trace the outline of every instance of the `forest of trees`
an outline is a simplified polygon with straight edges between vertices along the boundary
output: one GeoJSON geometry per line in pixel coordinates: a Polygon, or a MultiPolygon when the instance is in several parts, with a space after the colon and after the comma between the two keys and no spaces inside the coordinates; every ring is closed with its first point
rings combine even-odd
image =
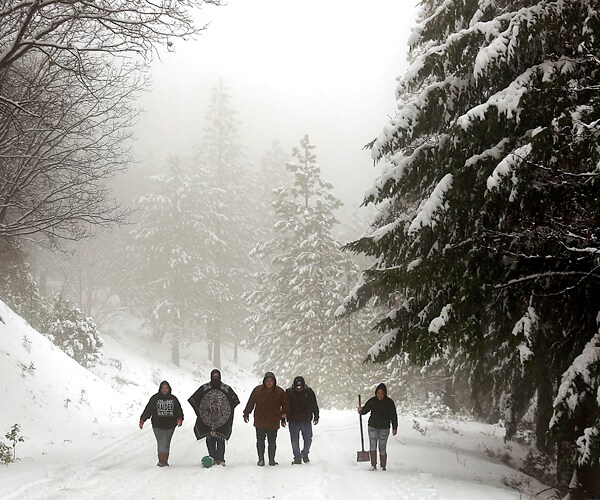
{"type": "Polygon", "coordinates": [[[173,363],[180,364],[180,351],[193,341],[206,340],[209,360],[220,369],[224,344],[231,347],[235,362],[240,344],[258,352],[257,373],[274,370],[284,385],[301,373],[317,390],[323,407],[351,408],[356,394],[371,389],[375,380],[423,393],[433,388],[452,410],[465,410],[483,421],[504,423],[507,438],[529,445],[528,470],[575,499],[600,497],[600,5],[590,0],[554,1],[422,0],[417,25],[410,38],[409,69],[400,77],[396,92],[398,110],[368,147],[383,171],[363,200],[376,214],[364,228],[334,194],[335,179],[325,180],[317,160],[318,147],[306,133],[294,148],[265,136],[266,150],[258,163],[249,158],[240,135],[233,94],[221,80],[215,86],[193,149],[173,152],[169,159],[133,158],[131,143],[137,96],[147,87],[149,61],[161,50],[204,30],[193,23],[191,9],[219,0],[191,0],[185,2],[48,0],[11,2],[0,7],[0,298],[85,367],[101,357],[102,327],[122,312],[136,316],[155,341],[170,344],[173,363]],[[118,183],[136,185],[120,193],[118,183]]]}

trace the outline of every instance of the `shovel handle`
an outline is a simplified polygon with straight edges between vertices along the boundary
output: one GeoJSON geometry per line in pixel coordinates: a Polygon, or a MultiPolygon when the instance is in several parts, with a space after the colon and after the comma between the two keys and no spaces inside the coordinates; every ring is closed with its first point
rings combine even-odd
{"type": "MultiPolygon", "coordinates": [[[[362,420],[362,416],[359,412],[360,431],[361,437],[361,445],[363,453],[365,451],[364,444],[364,436],[362,420]]],[[[361,396],[359,393],[358,398],[359,406],[362,406],[361,401],[361,396]]]]}

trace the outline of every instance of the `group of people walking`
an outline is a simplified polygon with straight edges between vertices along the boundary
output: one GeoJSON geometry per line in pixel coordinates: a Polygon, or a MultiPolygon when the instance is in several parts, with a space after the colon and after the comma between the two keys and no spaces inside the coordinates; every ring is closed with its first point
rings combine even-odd
{"type": "MultiPolygon", "coordinates": [[[[258,460],[257,466],[275,466],[279,463],[275,460],[277,434],[280,427],[289,427],[293,456],[292,466],[310,462],[309,456],[313,434],[312,426],[319,423],[319,409],[315,393],[306,383],[302,376],[295,377],[292,386],[286,390],[277,385],[276,376],[271,372],[267,372],[261,384],[254,388],[243,411],[243,419],[247,424],[253,412],[258,460]],[[299,443],[302,435],[302,449],[299,443]]],[[[209,455],[216,465],[225,465],[225,445],[232,433],[234,409],[241,402],[231,387],[222,382],[220,370],[214,369],[211,373],[209,382],[200,386],[188,400],[197,415],[194,431],[197,440],[205,438],[209,455]]],[[[172,393],[171,387],[166,380],[159,385],[159,391],[150,398],[140,418],[139,425],[141,430],[146,420],[151,419],[158,450],[158,467],[168,466],[171,439],[177,426],[182,426],[184,415],[180,402],[172,393]]],[[[391,423],[393,435],[397,432],[398,421],[394,402],[388,397],[385,385],[381,383],[377,388],[375,397],[368,400],[363,407],[358,408],[359,413],[364,414],[371,412],[369,423],[370,453],[372,469],[377,469],[377,450],[378,446],[382,470],[386,469],[387,458],[386,447],[391,423]]]]}

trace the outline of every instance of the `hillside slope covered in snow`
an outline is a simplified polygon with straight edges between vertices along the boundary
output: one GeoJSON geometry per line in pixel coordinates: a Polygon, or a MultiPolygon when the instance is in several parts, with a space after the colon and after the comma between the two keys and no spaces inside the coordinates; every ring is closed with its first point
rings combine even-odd
{"type": "Polygon", "coordinates": [[[4,402],[3,409],[0,413],[0,430],[2,434],[15,423],[19,424],[26,441],[18,447],[23,455],[45,453],[48,446],[87,439],[95,433],[101,424],[106,424],[131,414],[132,408],[126,398],[97,376],[81,366],[62,351],[47,338],[36,331],[29,324],[0,301],[0,379],[2,383],[0,393],[4,402]]]}

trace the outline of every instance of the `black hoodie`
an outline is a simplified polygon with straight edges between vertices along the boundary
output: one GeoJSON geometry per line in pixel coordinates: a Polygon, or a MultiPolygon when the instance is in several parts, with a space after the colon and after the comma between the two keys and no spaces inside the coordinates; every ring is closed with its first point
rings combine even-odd
{"type": "Polygon", "coordinates": [[[301,376],[296,376],[292,386],[286,390],[289,401],[288,421],[300,421],[309,422],[314,419],[319,420],[319,410],[315,393],[310,387],[306,386],[305,379],[301,376]],[[296,389],[298,386],[300,390],[296,389]]]}
{"type": "Polygon", "coordinates": [[[182,408],[179,401],[171,392],[171,387],[168,382],[162,381],[159,386],[159,391],[151,397],[140,418],[141,421],[145,421],[149,418],[152,418],[152,426],[161,429],[170,429],[176,427],[178,419],[184,419],[182,408]],[[160,390],[164,383],[169,387],[169,392],[164,396],[160,390]]]}
{"type": "Polygon", "coordinates": [[[398,426],[398,421],[395,403],[387,395],[387,387],[382,383],[376,387],[375,393],[376,395],[378,389],[382,389],[385,395],[383,399],[379,400],[376,396],[369,399],[363,407],[360,415],[364,415],[371,412],[368,422],[369,426],[376,429],[389,429],[391,423],[392,429],[396,430],[398,426]]]}

